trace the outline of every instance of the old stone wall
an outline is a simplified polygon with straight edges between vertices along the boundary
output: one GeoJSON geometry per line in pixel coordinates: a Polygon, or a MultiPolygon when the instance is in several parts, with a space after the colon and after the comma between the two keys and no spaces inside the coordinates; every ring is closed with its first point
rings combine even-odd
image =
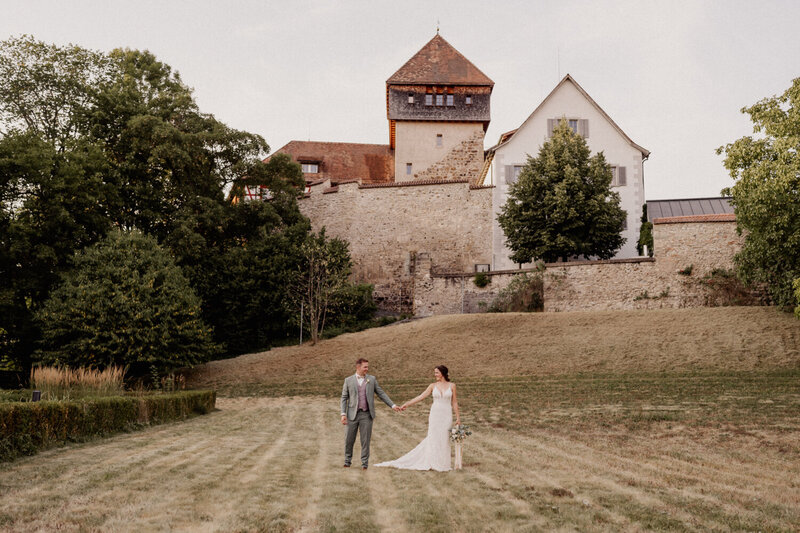
{"type": "MultiPolygon", "coordinates": [[[[737,234],[735,221],[663,223],[654,224],[655,257],[548,264],[543,274],[545,311],[554,312],[561,311],[693,307],[713,304],[716,297],[713,285],[707,282],[714,271],[733,270],[733,256],[741,247],[743,238],[737,234]]],[[[474,285],[474,273],[431,271],[432,258],[421,255],[426,260],[420,261],[415,274],[415,314],[419,316],[484,311],[497,295],[516,276],[531,269],[523,270],[488,272],[491,283],[482,289],[474,285]]]]}
{"type": "Polygon", "coordinates": [[[325,226],[328,235],[348,240],[354,265],[353,276],[355,281],[375,284],[376,301],[383,312],[413,312],[414,278],[418,252],[435,250],[435,268],[444,271],[472,271],[475,264],[489,263],[490,253],[491,188],[473,188],[465,181],[445,182],[410,182],[387,185],[360,185],[354,182],[331,187],[329,182],[312,187],[310,194],[299,202],[301,211],[310,218],[315,232],[325,226]]]}
{"type": "Polygon", "coordinates": [[[453,148],[440,160],[433,164],[423,171],[415,174],[414,178],[422,180],[442,180],[446,179],[469,180],[479,176],[483,165],[483,131],[479,129],[468,138],[462,141],[453,148]]]}

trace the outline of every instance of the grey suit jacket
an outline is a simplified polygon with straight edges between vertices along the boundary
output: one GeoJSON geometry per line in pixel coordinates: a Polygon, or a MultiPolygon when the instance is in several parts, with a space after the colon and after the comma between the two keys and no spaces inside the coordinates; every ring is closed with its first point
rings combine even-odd
{"type": "MultiPolygon", "coordinates": [[[[348,419],[353,420],[355,419],[358,407],[358,385],[356,375],[351,375],[344,380],[341,401],[341,413],[345,413],[348,419]]],[[[391,408],[394,404],[392,401],[379,385],[377,380],[374,376],[367,374],[365,377],[367,381],[366,386],[366,397],[370,415],[371,418],[375,418],[374,397],[376,395],[391,408]]]]}

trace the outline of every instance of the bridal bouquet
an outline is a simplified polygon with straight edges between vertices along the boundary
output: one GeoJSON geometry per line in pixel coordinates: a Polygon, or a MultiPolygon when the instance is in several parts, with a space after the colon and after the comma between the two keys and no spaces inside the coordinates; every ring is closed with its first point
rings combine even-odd
{"type": "Polygon", "coordinates": [[[450,433],[450,440],[456,443],[460,443],[464,441],[468,436],[472,434],[468,426],[464,425],[456,425],[451,428],[450,433]]]}
{"type": "Polygon", "coordinates": [[[450,433],[450,440],[455,443],[455,460],[454,469],[459,470],[463,468],[463,459],[462,442],[472,433],[469,429],[469,426],[463,425],[456,425],[451,428],[450,433]]]}

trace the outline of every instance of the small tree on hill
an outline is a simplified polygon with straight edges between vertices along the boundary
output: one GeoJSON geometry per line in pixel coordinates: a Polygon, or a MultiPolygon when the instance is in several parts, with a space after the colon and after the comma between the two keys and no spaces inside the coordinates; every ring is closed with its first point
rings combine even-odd
{"type": "Polygon", "coordinates": [[[129,366],[131,375],[144,375],[154,368],[160,372],[204,362],[217,349],[211,340],[211,331],[201,319],[200,302],[180,269],[154,239],[137,232],[111,231],[106,238],[76,254],[73,269],[64,278],[63,284],[56,288],[36,316],[43,333],[39,351],[34,354],[34,360],[50,365],[106,367],[112,365],[129,366]]]}
{"type": "Polygon", "coordinates": [[[295,307],[302,307],[303,322],[300,327],[308,327],[313,344],[317,342],[320,334],[324,328],[327,315],[338,294],[347,284],[351,269],[351,261],[347,242],[336,238],[328,239],[323,228],[318,234],[310,234],[301,247],[302,261],[292,283],[292,299],[295,307]]]}
{"type": "Polygon", "coordinates": [[[724,163],[735,183],[730,189],[723,190],[723,194],[730,194],[739,231],[746,231],[746,238],[742,249],[735,258],[737,273],[746,283],[766,283],[771,296],[777,305],[788,309],[800,305],[800,296],[793,292],[793,284],[800,276],[800,78],[796,78],[791,87],[779,96],[765,99],[741,111],[749,115],[754,124],[754,132],[762,134],[757,138],[746,136],[718,149],[718,153],[725,153],[724,163]]]}
{"type": "Polygon", "coordinates": [[[554,130],[551,139],[545,142],[536,158],[529,158],[516,183],[511,185],[508,199],[497,218],[505,234],[508,247],[512,250],[511,259],[518,263],[528,263],[535,259],[551,262],[575,256],[594,256],[604,259],[611,258],[626,240],[621,235],[626,214],[620,207],[620,196],[610,190],[612,173],[602,153],[592,156],[584,138],[573,131],[564,119],[554,130]]]}

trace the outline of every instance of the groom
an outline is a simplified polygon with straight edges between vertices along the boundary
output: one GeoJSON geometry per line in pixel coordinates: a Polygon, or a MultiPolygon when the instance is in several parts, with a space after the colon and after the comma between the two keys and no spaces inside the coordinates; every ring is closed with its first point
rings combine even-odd
{"type": "Polygon", "coordinates": [[[362,469],[367,469],[370,450],[370,442],[373,420],[375,416],[374,403],[374,395],[377,394],[380,399],[395,411],[401,410],[380,387],[375,377],[368,374],[368,361],[360,357],[356,362],[356,374],[346,378],[343,386],[341,402],[341,423],[347,426],[345,444],[345,456],[344,467],[351,467],[352,457],[356,434],[360,432],[362,469]]]}

